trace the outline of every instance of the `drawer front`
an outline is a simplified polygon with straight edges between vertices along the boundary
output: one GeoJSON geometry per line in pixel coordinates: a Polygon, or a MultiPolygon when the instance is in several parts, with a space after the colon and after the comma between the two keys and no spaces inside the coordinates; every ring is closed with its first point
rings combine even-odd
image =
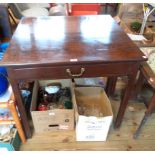
{"type": "Polygon", "coordinates": [[[93,64],[87,65],[81,65],[63,66],[47,67],[21,68],[8,69],[8,73],[12,79],[64,79],[68,78],[85,77],[93,77],[108,76],[112,76],[127,75],[132,74],[133,71],[138,68],[138,63],[112,63],[110,64],[99,64],[91,65],[93,64]]]}

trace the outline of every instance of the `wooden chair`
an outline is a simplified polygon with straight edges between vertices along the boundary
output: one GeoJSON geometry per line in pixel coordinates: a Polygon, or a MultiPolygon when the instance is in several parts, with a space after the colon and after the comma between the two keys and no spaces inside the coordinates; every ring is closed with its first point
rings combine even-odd
{"type": "MultiPolygon", "coordinates": [[[[155,73],[151,68],[147,62],[143,62],[145,63],[141,63],[140,70],[139,68],[140,73],[137,81],[136,82],[134,90],[135,91],[131,94],[131,98],[136,98],[140,92],[142,88],[144,81],[148,83],[153,89],[154,91],[153,95],[150,100],[148,104],[147,109],[143,118],[139,126],[134,135],[135,140],[136,139],[140,133],[141,130],[148,118],[152,113],[155,107],[155,73]]],[[[117,80],[117,77],[109,77],[108,80],[107,84],[106,91],[108,95],[109,96],[113,96],[114,94],[116,84],[117,80]]],[[[119,20],[116,18],[116,22],[120,24],[121,25],[125,32],[130,33],[132,33],[131,32],[127,26],[122,21],[122,19],[120,23],[120,17],[119,20]]],[[[149,47],[149,43],[144,46],[143,43],[138,43],[137,41],[137,44],[142,51],[141,45],[148,48],[149,47]]],[[[122,11],[120,11],[121,16],[122,18],[122,11]]],[[[155,52],[155,49],[153,46],[154,50],[155,52]]],[[[145,55],[147,52],[145,53],[144,51],[145,55]]],[[[149,57],[148,54],[147,57],[149,57]]],[[[155,44],[154,45],[155,47],[155,44]]]]}
{"type": "Polygon", "coordinates": [[[139,126],[134,135],[134,138],[137,138],[139,135],[142,129],[142,128],[146,122],[148,118],[152,113],[155,107],[155,74],[146,62],[142,64],[140,68],[140,74],[138,80],[136,84],[136,88],[135,86],[136,90],[135,92],[137,95],[140,91],[145,80],[151,87],[152,87],[154,92],[153,91],[153,95],[150,100],[148,104],[146,104],[147,108],[147,109],[143,118],[139,126]]]}
{"type": "Polygon", "coordinates": [[[16,107],[14,95],[11,93],[10,94],[9,99],[5,99],[5,102],[3,98],[2,101],[0,96],[0,108],[8,108],[10,111],[12,115],[13,119],[14,120],[0,120],[0,124],[15,124],[15,125],[17,129],[22,142],[23,143],[27,142],[26,141],[26,138],[21,124],[18,114],[16,107]]]}
{"type": "MultiPolygon", "coordinates": [[[[146,107],[147,109],[143,118],[138,128],[134,134],[134,138],[136,139],[139,135],[142,129],[142,128],[146,122],[149,116],[151,115],[155,108],[155,74],[147,62],[143,62],[145,63],[141,63],[140,70],[139,68],[140,73],[137,81],[135,85],[134,91],[131,95],[131,98],[136,97],[137,97],[141,90],[144,83],[145,82],[147,82],[153,90],[153,95],[150,100],[149,103],[146,104],[146,107]]],[[[117,80],[117,77],[111,77],[109,78],[108,78],[106,90],[108,96],[113,96],[114,94],[116,84],[117,80]]]]}

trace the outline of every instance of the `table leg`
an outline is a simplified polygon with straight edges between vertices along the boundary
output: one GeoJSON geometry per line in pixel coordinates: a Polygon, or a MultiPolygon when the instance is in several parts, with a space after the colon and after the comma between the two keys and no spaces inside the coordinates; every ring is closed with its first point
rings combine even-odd
{"type": "Polygon", "coordinates": [[[117,80],[117,77],[108,77],[105,91],[106,91],[107,96],[113,96],[115,91],[116,84],[117,80]]]}
{"type": "Polygon", "coordinates": [[[128,76],[128,83],[124,93],[122,97],[121,103],[119,109],[116,120],[114,126],[114,128],[119,128],[121,124],[126,108],[128,104],[128,101],[131,96],[131,91],[133,90],[136,77],[137,73],[136,71],[135,73],[132,73],[134,74],[128,76]]]}
{"type": "Polygon", "coordinates": [[[18,85],[18,81],[16,80],[9,79],[10,83],[11,83],[15,98],[17,102],[17,106],[20,113],[22,123],[23,127],[25,133],[27,138],[31,138],[32,136],[31,129],[30,131],[30,126],[28,122],[28,118],[27,117],[25,108],[23,102],[21,95],[21,93],[18,85]]]}
{"type": "Polygon", "coordinates": [[[137,98],[138,96],[138,95],[142,89],[142,88],[144,81],[144,77],[141,71],[138,78],[138,79],[135,85],[134,91],[131,97],[133,98],[137,98]]]}

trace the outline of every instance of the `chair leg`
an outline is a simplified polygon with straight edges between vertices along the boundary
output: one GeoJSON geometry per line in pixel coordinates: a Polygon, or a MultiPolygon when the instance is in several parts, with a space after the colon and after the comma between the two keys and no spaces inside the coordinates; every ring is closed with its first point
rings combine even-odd
{"type": "Polygon", "coordinates": [[[133,139],[137,139],[142,129],[142,128],[146,122],[149,116],[145,114],[140,124],[133,137],[135,138],[133,139]]]}
{"type": "Polygon", "coordinates": [[[152,113],[152,112],[155,107],[155,90],[154,93],[149,103],[147,112],[148,114],[152,113]]]}
{"type": "Polygon", "coordinates": [[[131,98],[138,98],[138,96],[140,92],[142,89],[143,84],[145,80],[142,72],[140,72],[138,79],[135,85],[135,88],[132,94],[131,93],[131,98]]]}
{"type": "Polygon", "coordinates": [[[16,26],[17,24],[17,23],[10,11],[9,9],[10,9],[8,6],[8,12],[10,17],[13,21],[16,26]]]}
{"type": "Polygon", "coordinates": [[[10,100],[8,103],[8,107],[10,110],[14,121],[17,129],[22,142],[23,143],[27,142],[26,141],[26,138],[24,132],[19,118],[18,115],[15,105],[13,100],[10,100]]]}
{"type": "Polygon", "coordinates": [[[151,114],[153,110],[155,107],[155,91],[151,99],[147,110],[139,126],[134,135],[135,140],[136,139],[140,133],[140,132],[142,128],[146,122],[148,118],[151,114]]]}

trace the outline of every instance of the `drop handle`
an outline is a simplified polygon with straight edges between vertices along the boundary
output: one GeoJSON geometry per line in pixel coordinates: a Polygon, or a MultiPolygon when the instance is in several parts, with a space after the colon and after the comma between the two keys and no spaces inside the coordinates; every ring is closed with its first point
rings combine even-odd
{"type": "Polygon", "coordinates": [[[78,77],[82,76],[85,71],[85,68],[81,68],[80,71],[81,72],[77,74],[73,74],[70,69],[66,69],[66,71],[69,75],[70,76],[74,77],[78,77]]]}

